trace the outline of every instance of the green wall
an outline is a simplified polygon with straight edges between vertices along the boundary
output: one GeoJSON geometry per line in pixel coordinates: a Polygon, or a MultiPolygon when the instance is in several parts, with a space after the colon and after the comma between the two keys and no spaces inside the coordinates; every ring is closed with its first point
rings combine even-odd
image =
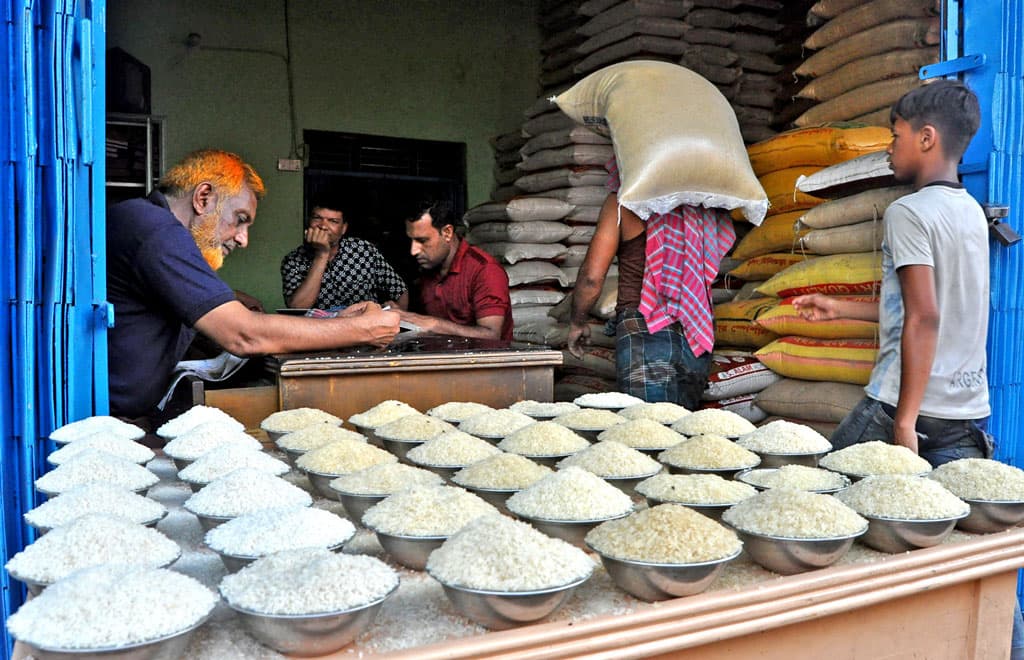
{"type": "MultiPolygon", "coordinates": [[[[288,1],[298,141],[304,128],[466,142],[468,205],[486,202],[492,186],[493,155],[487,138],[519,127],[523,110],[536,99],[540,40],[536,20],[536,0],[321,0],[288,1]]],[[[166,165],[197,148],[214,147],[238,152],[258,169],[267,184],[267,196],[260,205],[248,248],[231,254],[220,274],[230,285],[259,297],[269,310],[282,305],[278,267],[282,256],[301,242],[302,174],[276,171],[277,159],[290,156],[290,132],[285,54],[284,0],[108,0],[108,47],[119,46],[151,67],[153,113],[165,117],[166,165]],[[189,32],[202,36],[198,48],[185,47],[189,32]],[[254,49],[278,54],[221,50],[217,48],[254,49]]]]}

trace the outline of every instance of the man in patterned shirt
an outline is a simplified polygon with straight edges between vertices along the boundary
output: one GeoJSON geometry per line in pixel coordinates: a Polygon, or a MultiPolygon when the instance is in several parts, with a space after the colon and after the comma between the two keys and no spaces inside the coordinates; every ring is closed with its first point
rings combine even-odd
{"type": "Polygon", "coordinates": [[[368,300],[404,310],[408,304],[407,286],[372,243],[358,238],[344,238],[348,225],[338,203],[328,199],[321,199],[314,202],[309,225],[304,234],[305,242],[282,259],[281,268],[283,295],[287,307],[329,309],[343,307],[368,300]]]}

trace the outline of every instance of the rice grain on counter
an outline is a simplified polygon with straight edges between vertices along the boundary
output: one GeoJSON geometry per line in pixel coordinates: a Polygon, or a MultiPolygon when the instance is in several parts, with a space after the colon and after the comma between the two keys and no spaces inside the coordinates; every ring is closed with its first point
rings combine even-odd
{"type": "Polygon", "coordinates": [[[447,402],[427,410],[427,414],[451,423],[459,423],[473,416],[484,413],[494,411],[493,407],[483,404],[472,402],[447,402]]]}
{"type": "Polygon", "coordinates": [[[683,441],[685,437],[673,431],[664,425],[652,419],[641,418],[637,419],[631,419],[625,423],[616,425],[598,434],[598,441],[615,441],[636,449],[665,449],[683,441]]]}
{"type": "Polygon", "coordinates": [[[834,496],[861,515],[912,520],[931,520],[956,517],[965,514],[970,510],[970,506],[944,487],[937,481],[910,475],[876,475],[867,477],[853,484],[846,490],[834,496]]]}
{"type": "Polygon", "coordinates": [[[262,450],[262,445],[257,439],[232,425],[221,421],[214,421],[198,425],[169,441],[163,448],[163,453],[174,459],[190,461],[195,460],[212,449],[224,445],[235,445],[249,447],[255,450],[262,450]]]}
{"type": "Polygon", "coordinates": [[[399,463],[384,463],[338,477],[330,482],[330,488],[341,492],[362,495],[389,495],[397,491],[416,486],[444,485],[444,478],[431,471],[399,463]]]}
{"type": "Polygon", "coordinates": [[[721,409],[708,408],[696,411],[683,417],[671,426],[672,430],[687,436],[706,435],[716,435],[730,438],[737,437],[755,430],[754,424],[734,412],[721,409]]]}
{"type": "Polygon", "coordinates": [[[262,509],[292,506],[308,506],[312,504],[312,498],[306,491],[278,477],[250,468],[241,468],[211,482],[186,500],[183,505],[185,509],[195,514],[223,517],[236,517],[262,509]]]}
{"type": "Polygon", "coordinates": [[[725,479],[717,475],[709,474],[679,475],[662,473],[649,478],[639,483],[635,490],[643,496],[666,502],[685,504],[710,505],[734,504],[757,493],[756,488],[744,483],[725,479]]]}
{"type": "Polygon", "coordinates": [[[157,430],[157,435],[164,438],[174,438],[185,433],[203,423],[216,421],[224,423],[240,431],[244,431],[244,425],[233,417],[218,408],[201,405],[197,405],[160,426],[157,430]]]}
{"type": "Polygon", "coordinates": [[[723,521],[738,529],[759,534],[789,538],[813,539],[849,536],[862,532],[867,527],[867,521],[850,508],[832,496],[784,488],[777,488],[764,491],[729,508],[723,515],[723,521]]]}
{"type": "Polygon", "coordinates": [[[220,585],[221,594],[230,605],[255,612],[276,615],[307,615],[349,610],[378,601],[396,588],[399,582],[398,574],[380,560],[369,556],[340,554],[317,548],[306,548],[284,551],[264,557],[235,573],[225,576],[220,585]]]}
{"type": "Polygon", "coordinates": [[[570,429],[591,430],[604,430],[616,425],[624,423],[628,420],[609,410],[590,408],[583,408],[581,410],[561,415],[551,420],[570,429]]]}
{"type": "Polygon", "coordinates": [[[355,426],[359,427],[376,428],[382,425],[408,415],[418,413],[416,409],[402,401],[392,400],[386,400],[361,413],[353,414],[348,421],[355,426]]]}
{"type": "Polygon", "coordinates": [[[354,431],[327,424],[317,424],[282,435],[275,444],[282,449],[300,452],[306,452],[316,449],[336,440],[346,439],[361,442],[366,442],[366,437],[354,431]]]}
{"type": "Polygon", "coordinates": [[[453,482],[464,487],[504,490],[520,490],[531,485],[552,472],[550,468],[538,464],[520,455],[509,453],[499,453],[469,465],[458,472],[452,478],[453,482]]]}
{"type": "Polygon", "coordinates": [[[449,431],[455,430],[454,426],[438,418],[419,413],[414,413],[376,427],[375,432],[378,437],[394,440],[405,441],[424,441],[429,440],[449,431]]]}
{"type": "Polygon", "coordinates": [[[180,557],[180,546],[158,531],[121,518],[104,514],[89,514],[78,518],[66,525],[54,529],[15,555],[5,566],[9,572],[19,577],[46,584],[59,580],[76,570],[102,564],[137,564],[154,567],[166,566],[180,557]]]}
{"type": "Polygon", "coordinates": [[[967,458],[953,461],[935,468],[928,476],[937,481],[954,494],[963,499],[998,501],[1024,501],[1024,471],[1016,467],[1005,464],[995,460],[976,458],[967,458]]]}
{"type": "Polygon", "coordinates": [[[322,424],[333,426],[340,426],[344,421],[338,417],[320,409],[306,407],[278,411],[273,413],[261,421],[260,428],[265,431],[275,433],[287,433],[295,431],[311,426],[322,424]]]}
{"type": "Polygon", "coordinates": [[[137,523],[147,523],[158,519],[165,515],[167,510],[162,504],[152,499],[142,496],[122,487],[100,482],[91,482],[73,488],[56,497],[50,499],[24,514],[25,521],[34,527],[49,529],[65,525],[86,514],[106,514],[116,516],[137,523]]]}
{"type": "Polygon", "coordinates": [[[594,563],[583,551],[561,540],[548,537],[527,524],[499,515],[478,518],[446,541],[442,546],[430,554],[426,568],[429,574],[440,582],[473,589],[512,592],[538,590],[562,586],[588,577],[594,571],[594,563]]]}
{"type": "Polygon", "coordinates": [[[667,402],[647,402],[633,405],[620,410],[618,414],[630,420],[647,419],[665,425],[669,425],[692,413],[688,409],[675,403],[667,402]]]}
{"type": "Polygon", "coordinates": [[[852,445],[825,455],[819,461],[820,466],[843,473],[861,476],[883,474],[898,474],[917,475],[929,472],[932,466],[924,459],[908,448],[877,440],[852,445]]]}
{"type": "Polygon", "coordinates": [[[408,489],[394,493],[366,511],[362,521],[368,528],[387,534],[406,536],[450,536],[474,519],[482,515],[496,514],[497,510],[484,500],[462,489],[449,486],[427,486],[408,489]]]}
{"type": "Polygon", "coordinates": [[[619,442],[606,439],[559,461],[557,468],[562,469],[572,466],[580,467],[601,477],[610,478],[627,478],[654,474],[662,469],[662,465],[652,458],[619,442]]]}
{"type": "Polygon", "coordinates": [[[847,480],[840,474],[825,469],[793,464],[782,466],[776,469],[754,469],[747,472],[742,477],[745,482],[763,488],[789,488],[806,491],[819,491],[840,489],[847,485],[847,480]]]}
{"type": "Polygon", "coordinates": [[[445,433],[411,449],[407,453],[407,458],[411,461],[420,465],[437,466],[466,466],[494,455],[502,453],[500,449],[488,442],[472,435],[457,430],[445,433]]]}
{"type": "Polygon", "coordinates": [[[552,421],[541,421],[522,428],[501,440],[496,447],[504,451],[525,456],[555,456],[571,454],[591,446],[588,441],[565,426],[552,421]]]}
{"type": "Polygon", "coordinates": [[[95,449],[106,452],[137,464],[144,464],[153,459],[155,454],[151,449],[139,443],[120,436],[103,433],[96,433],[80,438],[56,450],[47,457],[48,462],[58,467],[85,449],[95,449]]]}
{"type": "Polygon", "coordinates": [[[204,454],[194,462],[178,472],[178,476],[181,480],[192,483],[205,484],[236,469],[243,468],[253,468],[277,476],[284,474],[290,469],[287,464],[261,451],[255,451],[249,448],[235,445],[228,445],[215,448],[204,454]]]}
{"type": "Polygon", "coordinates": [[[642,399],[625,393],[617,392],[593,392],[577,396],[572,402],[584,408],[622,409],[636,404],[645,403],[642,399]]]}
{"type": "Polygon", "coordinates": [[[112,416],[101,415],[88,417],[65,425],[56,429],[49,435],[49,439],[58,443],[70,443],[95,433],[100,433],[132,440],[137,440],[145,436],[145,430],[135,425],[127,423],[112,416]]]}
{"type": "Polygon", "coordinates": [[[829,452],[832,448],[831,443],[815,430],[807,426],[783,420],[776,420],[743,435],[736,441],[738,445],[755,452],[773,454],[807,454],[829,452]]]}
{"type": "Polygon", "coordinates": [[[752,467],[760,463],[760,458],[754,453],[719,435],[705,434],[691,437],[659,454],[658,460],[668,465],[684,468],[711,469],[739,469],[752,467]]]}
{"type": "Polygon", "coordinates": [[[376,465],[386,463],[394,463],[398,461],[397,457],[384,450],[367,443],[353,440],[342,439],[305,453],[296,460],[296,466],[303,470],[323,474],[331,474],[338,475],[352,473],[376,465]]]}
{"type": "Polygon", "coordinates": [[[41,647],[63,649],[102,649],[138,644],[185,630],[197,624],[212,611],[219,599],[216,595],[193,578],[170,570],[118,564],[107,564],[81,570],[50,586],[39,596],[24,604],[7,622],[8,628],[17,640],[41,647]]]}
{"type": "Polygon", "coordinates": [[[40,491],[52,494],[59,494],[83,484],[93,482],[103,482],[135,491],[150,487],[160,480],[155,474],[145,468],[124,459],[96,449],[88,449],[79,453],[60,466],[36,479],[35,484],[40,491]]]}
{"type": "Polygon", "coordinates": [[[555,417],[559,415],[579,410],[579,406],[570,402],[541,402],[533,400],[518,401],[510,406],[509,409],[525,414],[534,418],[548,418],[555,417]]]}
{"type": "Polygon", "coordinates": [[[294,506],[256,511],[230,520],[208,531],[205,536],[205,544],[213,550],[236,556],[260,557],[281,551],[307,547],[332,548],[349,540],[355,534],[355,527],[351,522],[325,510],[300,506],[294,506]]]}
{"type": "Polygon", "coordinates": [[[597,526],[586,535],[586,542],[600,553],[617,559],[668,564],[689,564],[713,561],[736,555],[743,546],[736,534],[713,520],[688,508],[671,504],[662,504],[619,519],[607,521],[597,526]]]}
{"type": "Polygon", "coordinates": [[[548,475],[531,486],[512,495],[505,503],[508,510],[518,515],[548,520],[575,521],[597,520],[625,514],[632,510],[632,500],[620,490],[594,474],[578,467],[571,466],[548,475]]]}
{"type": "Polygon", "coordinates": [[[483,413],[469,418],[460,423],[459,430],[474,435],[486,437],[505,437],[535,422],[533,418],[523,413],[507,409],[501,409],[483,413]]]}

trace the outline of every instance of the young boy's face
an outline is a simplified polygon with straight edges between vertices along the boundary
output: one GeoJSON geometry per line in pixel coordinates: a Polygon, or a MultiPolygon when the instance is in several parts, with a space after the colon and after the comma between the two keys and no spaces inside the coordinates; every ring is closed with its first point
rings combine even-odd
{"type": "Polygon", "coordinates": [[[905,182],[914,180],[920,167],[920,159],[921,153],[918,131],[914,131],[910,124],[901,118],[896,118],[892,128],[892,140],[887,150],[891,167],[897,181],[905,182]]]}

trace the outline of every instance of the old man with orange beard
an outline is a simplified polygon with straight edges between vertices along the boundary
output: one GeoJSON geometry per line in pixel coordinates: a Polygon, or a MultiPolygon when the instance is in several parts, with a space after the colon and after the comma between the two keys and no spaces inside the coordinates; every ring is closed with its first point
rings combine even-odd
{"type": "Polygon", "coordinates": [[[266,188],[256,171],[235,154],[214,149],[191,153],[162,176],[158,188],[147,197],[114,205],[107,212],[107,296],[114,308],[114,326],[108,331],[110,414],[134,420],[151,414],[167,387],[173,369],[197,331],[237,356],[329,349],[360,344],[384,346],[398,333],[399,316],[372,303],[352,304],[341,318],[312,319],[263,314],[247,309],[215,272],[234,249],[248,246],[248,232],[266,188]]]}

